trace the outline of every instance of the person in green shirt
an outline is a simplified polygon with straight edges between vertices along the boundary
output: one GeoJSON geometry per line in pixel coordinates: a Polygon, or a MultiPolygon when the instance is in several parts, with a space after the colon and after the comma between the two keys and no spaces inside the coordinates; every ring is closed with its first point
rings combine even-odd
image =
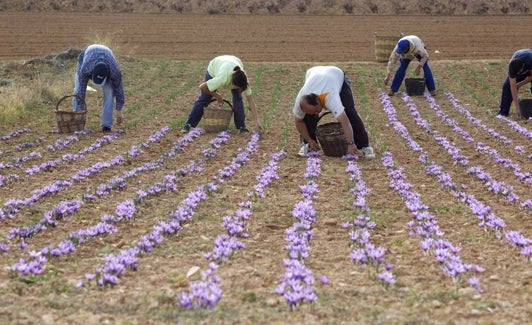
{"type": "Polygon", "coordinates": [[[249,85],[247,76],[244,70],[242,62],[238,57],[230,55],[223,55],[213,58],[208,65],[205,80],[200,86],[200,94],[193,105],[186,122],[181,131],[183,133],[189,132],[191,127],[196,127],[203,116],[204,108],[215,98],[219,107],[223,106],[223,96],[217,91],[221,89],[226,89],[231,91],[232,97],[233,114],[235,126],[242,134],[249,133],[245,121],[245,113],[243,99],[243,94],[246,98],[255,123],[256,129],[261,130],[262,127],[259,121],[256,106],[252,96],[252,91],[249,85]]]}

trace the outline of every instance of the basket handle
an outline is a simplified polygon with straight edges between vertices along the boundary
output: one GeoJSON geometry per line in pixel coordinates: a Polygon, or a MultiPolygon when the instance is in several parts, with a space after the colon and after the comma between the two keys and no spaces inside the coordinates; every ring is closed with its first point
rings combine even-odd
{"type": "MultiPolygon", "coordinates": [[[[229,109],[230,107],[232,111],[233,109],[232,105],[228,100],[224,99],[223,99],[223,102],[229,105],[229,109]]],[[[212,98],[208,105],[207,106],[212,103],[218,100],[216,98],[212,98]]]]}
{"type": "Polygon", "coordinates": [[[332,113],[329,111],[325,111],[327,112],[322,113],[318,118],[316,122],[317,123],[318,123],[320,119],[326,115],[332,113]]]}
{"type": "Polygon", "coordinates": [[[62,101],[66,99],[71,97],[75,97],[83,103],[84,109],[86,112],[87,108],[86,103],[84,99],[80,96],[76,94],[72,94],[74,95],[67,95],[61,98],[56,105],[55,111],[57,111],[59,110],[59,106],[62,101]]]}

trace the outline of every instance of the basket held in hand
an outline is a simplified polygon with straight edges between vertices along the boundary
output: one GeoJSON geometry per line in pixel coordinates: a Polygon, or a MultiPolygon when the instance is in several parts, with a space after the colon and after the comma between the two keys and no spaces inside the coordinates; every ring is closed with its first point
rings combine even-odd
{"type": "Polygon", "coordinates": [[[55,109],[56,118],[58,127],[59,133],[71,133],[84,130],[85,125],[86,121],[87,109],[84,99],[77,95],[68,95],[61,98],[58,102],[55,109]],[[76,97],[83,103],[84,109],[81,111],[64,111],[59,109],[59,106],[62,101],[71,97],[76,97]]]}
{"type": "Polygon", "coordinates": [[[232,106],[230,102],[226,100],[223,101],[228,104],[229,108],[220,108],[214,107],[213,103],[215,103],[217,99],[212,99],[208,106],[204,107],[203,124],[206,133],[211,133],[220,132],[229,129],[229,126],[233,112],[232,106]]]}
{"type": "MultiPolygon", "coordinates": [[[[339,157],[344,156],[347,152],[347,142],[342,128],[340,122],[330,122],[317,126],[316,134],[321,147],[323,151],[326,156],[339,157]]],[[[325,112],[318,118],[318,122],[324,116],[331,112],[325,112]]]]}

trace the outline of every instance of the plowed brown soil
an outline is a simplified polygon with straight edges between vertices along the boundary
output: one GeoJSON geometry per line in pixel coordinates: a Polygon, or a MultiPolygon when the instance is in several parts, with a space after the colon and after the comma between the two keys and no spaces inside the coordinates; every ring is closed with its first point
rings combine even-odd
{"type": "Polygon", "coordinates": [[[207,60],[218,54],[232,53],[249,61],[287,62],[336,61],[375,61],[374,34],[382,35],[415,34],[422,38],[431,52],[438,50],[439,54],[432,53],[434,59],[498,59],[509,58],[515,49],[528,47],[532,40],[528,34],[520,32],[529,22],[531,16],[309,16],[269,16],[239,15],[231,16],[217,15],[205,16],[201,15],[74,13],[29,13],[5,12],[0,14],[0,59],[31,58],[47,53],[60,52],[71,46],[83,46],[101,39],[109,39],[132,55],[149,58],[169,58],[179,60],[207,60]]]}

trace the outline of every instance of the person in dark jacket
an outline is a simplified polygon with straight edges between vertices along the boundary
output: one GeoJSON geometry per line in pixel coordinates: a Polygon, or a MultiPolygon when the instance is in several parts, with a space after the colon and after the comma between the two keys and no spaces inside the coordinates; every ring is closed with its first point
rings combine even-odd
{"type": "MultiPolygon", "coordinates": [[[[517,112],[520,112],[518,97],[518,92],[519,88],[527,83],[532,82],[532,49],[520,49],[513,54],[508,66],[508,74],[503,84],[500,105],[498,115],[508,116],[512,102],[514,102],[517,112]]],[[[532,86],[531,91],[532,93],[532,86]]]]}

